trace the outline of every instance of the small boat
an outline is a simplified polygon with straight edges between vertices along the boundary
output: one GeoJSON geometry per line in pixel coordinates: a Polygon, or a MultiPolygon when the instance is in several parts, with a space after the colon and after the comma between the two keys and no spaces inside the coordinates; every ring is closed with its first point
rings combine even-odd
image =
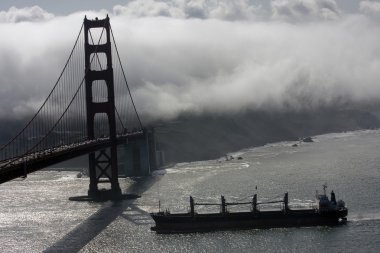
{"type": "Polygon", "coordinates": [[[220,204],[210,203],[196,203],[190,195],[190,211],[186,213],[170,213],[168,210],[164,212],[160,211],[155,213],[151,213],[151,216],[155,222],[155,226],[150,230],[160,233],[181,233],[204,232],[223,230],[255,229],[264,228],[289,227],[315,226],[326,225],[337,225],[345,223],[348,211],[343,200],[336,201],[335,192],[331,191],[331,200],[326,194],[326,185],[324,185],[324,194],[315,194],[319,205],[314,208],[309,208],[297,209],[289,208],[288,201],[288,193],[285,193],[283,200],[262,202],[257,202],[257,194],[253,195],[252,201],[248,202],[240,202],[228,203],[222,195],[220,204]],[[194,206],[220,206],[220,212],[216,213],[197,213],[194,206]],[[232,212],[228,211],[228,206],[251,205],[251,211],[232,212]],[[263,205],[273,204],[276,203],[282,203],[282,208],[278,210],[260,210],[263,205]]]}

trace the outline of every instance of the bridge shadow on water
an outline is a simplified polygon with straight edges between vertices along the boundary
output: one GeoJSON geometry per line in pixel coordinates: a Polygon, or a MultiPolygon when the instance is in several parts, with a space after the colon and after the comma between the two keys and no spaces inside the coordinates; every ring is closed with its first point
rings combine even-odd
{"type": "MultiPolygon", "coordinates": [[[[77,252],[79,251],[105,229],[110,224],[119,217],[121,217],[137,225],[141,225],[148,224],[152,222],[148,217],[147,219],[148,214],[146,211],[142,210],[135,205],[133,199],[118,201],[110,201],[104,202],[104,205],[97,212],[90,216],[84,221],[67,234],[44,251],[45,252],[77,252]]],[[[126,192],[130,192],[137,195],[140,195],[150,188],[160,178],[148,177],[136,178],[132,184],[126,188],[126,192]]]]}

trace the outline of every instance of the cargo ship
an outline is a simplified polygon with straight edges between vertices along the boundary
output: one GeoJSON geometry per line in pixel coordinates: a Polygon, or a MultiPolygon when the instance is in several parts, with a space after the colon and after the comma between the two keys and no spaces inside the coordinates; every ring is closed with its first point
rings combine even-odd
{"type": "Polygon", "coordinates": [[[332,190],[330,200],[326,194],[326,185],[324,185],[324,194],[316,194],[317,204],[314,208],[289,208],[288,193],[285,193],[283,199],[275,201],[257,202],[257,194],[253,194],[252,201],[246,202],[234,202],[228,203],[222,195],[220,203],[196,203],[190,195],[190,210],[186,213],[171,213],[167,210],[163,212],[159,210],[160,211],[150,214],[155,222],[155,226],[150,230],[160,233],[182,233],[205,232],[224,230],[256,229],[265,228],[294,227],[330,225],[337,225],[345,223],[348,211],[343,200],[336,201],[335,193],[332,190]],[[195,206],[220,206],[220,212],[214,213],[196,213],[195,206]],[[230,212],[227,208],[240,205],[250,205],[252,209],[248,211],[230,212]],[[265,205],[273,204],[280,203],[282,207],[277,210],[259,210],[265,205]]]}

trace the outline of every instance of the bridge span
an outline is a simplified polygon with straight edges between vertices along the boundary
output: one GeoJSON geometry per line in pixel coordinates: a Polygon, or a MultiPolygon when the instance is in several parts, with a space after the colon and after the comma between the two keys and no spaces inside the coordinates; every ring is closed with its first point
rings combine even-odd
{"type": "MultiPolygon", "coordinates": [[[[48,167],[52,165],[84,155],[93,152],[106,149],[115,144],[108,138],[97,138],[99,139],[87,140],[82,142],[74,143],[49,149],[27,154],[24,156],[8,160],[4,160],[0,165],[0,184],[21,177],[25,178],[28,174],[48,167]]],[[[144,132],[136,132],[136,133],[117,136],[116,145],[126,145],[130,142],[140,138],[144,136],[144,132]]]]}

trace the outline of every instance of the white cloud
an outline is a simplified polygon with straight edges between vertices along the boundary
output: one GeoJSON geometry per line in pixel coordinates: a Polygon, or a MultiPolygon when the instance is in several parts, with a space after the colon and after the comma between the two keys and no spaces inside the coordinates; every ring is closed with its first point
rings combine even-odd
{"type": "MultiPolygon", "coordinates": [[[[119,43],[124,44],[128,61],[126,65],[139,109],[146,114],[173,116],[182,111],[236,111],[248,108],[275,108],[280,109],[286,106],[295,110],[329,104],[342,97],[352,101],[366,101],[380,96],[380,89],[376,81],[380,76],[380,46],[378,42],[380,32],[375,24],[369,24],[366,18],[351,16],[334,23],[316,22],[295,25],[277,22],[254,22],[250,23],[230,22],[218,20],[187,20],[153,19],[132,20],[125,32],[130,35],[121,38],[119,43]]],[[[122,31],[123,22],[121,18],[113,28],[122,31]]]]}
{"type": "Polygon", "coordinates": [[[246,0],[237,0],[235,1],[216,1],[214,6],[208,10],[209,15],[207,16],[210,18],[214,18],[228,20],[240,20],[253,19],[263,14],[260,6],[256,6],[251,4],[246,0]]]}
{"type": "Polygon", "coordinates": [[[293,21],[302,21],[300,22],[311,20],[309,21],[322,20],[335,20],[339,19],[340,13],[337,3],[333,0],[272,0],[273,17],[277,19],[293,21]]]}
{"type": "Polygon", "coordinates": [[[378,18],[380,18],[380,2],[378,1],[368,0],[364,0],[360,2],[360,11],[366,14],[368,14],[378,18]]]}
{"type": "Polygon", "coordinates": [[[253,5],[247,0],[238,0],[234,1],[226,0],[176,0],[172,1],[156,0],[134,0],[125,5],[116,5],[113,10],[115,15],[123,15],[131,17],[156,17],[160,16],[176,18],[193,18],[206,19],[210,18],[230,20],[252,19],[259,15],[262,11],[260,6],[253,5]]]}
{"type": "Polygon", "coordinates": [[[11,7],[8,11],[0,11],[0,23],[14,23],[32,21],[30,22],[39,21],[43,21],[52,19],[55,16],[52,14],[47,12],[38,6],[34,6],[32,7],[28,7],[22,8],[20,9],[15,7],[11,7]]]}
{"type": "Polygon", "coordinates": [[[184,15],[183,11],[170,2],[151,0],[135,0],[130,2],[124,6],[120,5],[116,5],[113,9],[114,10],[114,14],[119,15],[125,15],[135,17],[154,17],[158,16],[173,17],[183,17],[184,15]]]}
{"type": "MultiPolygon", "coordinates": [[[[206,111],[234,112],[248,108],[288,108],[294,110],[334,103],[338,99],[342,98],[352,101],[368,101],[380,99],[380,49],[378,24],[364,14],[344,14],[335,22],[324,22],[325,18],[317,15],[313,22],[298,20],[294,23],[284,22],[277,17],[273,20],[254,21],[239,12],[216,12],[215,3],[229,4],[225,1],[184,1],[178,1],[175,9],[169,1],[164,5],[155,5],[156,1],[152,1],[151,12],[139,12],[133,9],[121,9],[111,16],[111,22],[135,101],[141,114],[158,118],[174,117],[183,111],[201,112],[206,111]],[[211,7],[203,8],[203,15],[199,7],[209,3],[211,7]],[[194,10],[189,11],[180,4],[185,4],[194,10]],[[133,15],[122,11],[133,11],[133,15]],[[198,16],[204,18],[187,18],[198,16]]],[[[32,113],[46,96],[61,71],[84,17],[84,12],[53,18],[45,22],[0,23],[0,34],[7,34],[0,37],[0,97],[1,117],[17,114],[32,113]]],[[[87,16],[103,18],[104,12],[92,13],[87,16]]],[[[147,6],[135,8],[150,10],[147,6]]]]}

